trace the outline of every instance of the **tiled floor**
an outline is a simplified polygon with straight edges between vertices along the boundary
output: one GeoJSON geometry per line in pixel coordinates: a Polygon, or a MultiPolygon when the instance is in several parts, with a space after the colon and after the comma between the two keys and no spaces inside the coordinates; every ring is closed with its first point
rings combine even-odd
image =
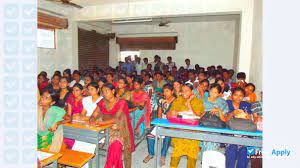
{"type": "MultiPolygon", "coordinates": [[[[151,160],[146,164],[143,163],[143,159],[148,155],[147,144],[146,140],[143,140],[136,149],[132,157],[132,168],[153,168],[154,166],[154,158],[151,160]]],[[[170,167],[171,154],[173,149],[174,148],[170,147],[167,154],[166,161],[166,165],[161,168],[166,168],[170,167]]],[[[182,157],[180,162],[178,168],[186,168],[187,161],[186,157],[182,157]]],[[[106,160],[107,159],[103,156],[101,156],[100,161],[100,167],[98,168],[103,168],[106,160]]],[[[196,164],[196,168],[201,168],[201,163],[200,159],[198,159],[196,164]]],[[[93,168],[95,168],[95,163],[93,163],[93,168]]],[[[249,162],[248,168],[251,168],[250,164],[249,162]]],[[[198,158],[202,158],[200,156],[200,151],[199,154],[198,158]]],[[[223,152],[224,154],[224,149],[220,152],[223,152]]],[[[87,164],[85,168],[89,168],[87,166],[87,164]]]]}
{"type": "MultiPolygon", "coordinates": [[[[154,158],[147,163],[148,164],[143,163],[143,159],[148,155],[147,144],[146,140],[143,140],[136,149],[132,157],[132,168],[153,168],[154,166],[154,158]]],[[[170,147],[165,161],[166,165],[161,168],[168,168],[170,163],[172,150],[173,150],[172,147],[170,147]]],[[[178,168],[186,168],[186,164],[187,162],[186,157],[182,157],[182,158],[179,164],[178,168]]],[[[100,163],[100,167],[103,168],[106,158],[103,156],[101,156],[100,163]]],[[[201,166],[200,160],[198,160],[196,166],[198,168],[202,167],[201,166]]]]}

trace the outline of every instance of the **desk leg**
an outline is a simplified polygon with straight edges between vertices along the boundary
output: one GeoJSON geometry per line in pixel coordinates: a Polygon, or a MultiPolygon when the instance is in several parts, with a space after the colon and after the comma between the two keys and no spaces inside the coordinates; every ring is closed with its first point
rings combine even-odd
{"type": "Polygon", "coordinates": [[[154,149],[155,153],[155,159],[154,168],[157,168],[158,162],[159,164],[158,150],[158,142],[159,144],[158,137],[158,126],[155,126],[154,130],[155,129],[156,129],[155,144],[155,151],[154,149]]]}
{"type": "Polygon", "coordinates": [[[58,164],[56,159],[55,161],[53,161],[52,165],[53,163],[53,168],[57,168],[58,166],[57,167],[58,164]]]}
{"type": "Polygon", "coordinates": [[[105,141],[107,148],[106,153],[106,157],[108,155],[109,141],[109,129],[106,129],[105,132],[106,132],[106,136],[105,141]]]}
{"type": "Polygon", "coordinates": [[[97,168],[99,168],[100,164],[99,166],[100,159],[99,156],[100,158],[99,151],[99,134],[98,136],[96,146],[96,151],[95,149],[96,157],[95,155],[96,165],[95,163],[96,167],[97,168]]]}
{"type": "Polygon", "coordinates": [[[90,161],[89,159],[88,166],[90,168],[92,168],[92,163],[93,159],[91,159],[90,161]]]}

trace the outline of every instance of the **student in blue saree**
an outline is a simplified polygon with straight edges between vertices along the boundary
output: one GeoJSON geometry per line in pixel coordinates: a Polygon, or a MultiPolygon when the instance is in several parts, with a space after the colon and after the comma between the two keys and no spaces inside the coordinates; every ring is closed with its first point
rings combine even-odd
{"type": "MultiPolygon", "coordinates": [[[[204,102],[204,108],[205,112],[209,112],[219,117],[223,122],[227,122],[227,118],[226,115],[228,112],[229,111],[228,106],[226,101],[220,97],[220,96],[222,89],[220,85],[218,84],[212,84],[209,91],[209,97],[205,97],[202,99],[204,102]]],[[[219,146],[220,146],[219,143],[209,142],[203,142],[202,152],[210,150],[218,150],[219,146]]]]}
{"type": "MultiPolygon", "coordinates": [[[[171,84],[167,84],[163,86],[163,92],[164,98],[160,99],[158,105],[158,118],[168,119],[167,118],[167,114],[170,109],[171,106],[176,97],[174,95],[174,89],[172,85],[171,84]]],[[[154,156],[155,134],[151,132],[151,133],[147,135],[148,153],[150,154],[148,154],[143,161],[144,163],[148,163],[154,156]]],[[[164,137],[163,144],[161,152],[161,166],[164,165],[165,165],[165,158],[169,147],[171,142],[171,137],[164,137]]]]}
{"type": "Polygon", "coordinates": [[[63,123],[63,118],[66,113],[64,109],[57,106],[55,104],[58,100],[59,99],[59,95],[54,92],[52,92],[49,90],[44,90],[41,95],[38,108],[38,129],[37,133],[38,141],[38,149],[42,149],[51,151],[52,152],[59,152],[63,144],[63,132],[61,124],[63,123]]]}
{"type": "MultiPolygon", "coordinates": [[[[242,88],[238,87],[233,90],[232,96],[232,100],[227,100],[229,111],[229,112],[227,117],[229,121],[232,118],[241,118],[249,120],[253,120],[251,118],[252,113],[251,110],[251,104],[247,102],[243,101],[243,100],[245,96],[245,90],[242,88]]],[[[245,146],[241,146],[230,144],[227,148],[225,153],[226,157],[226,168],[234,168],[236,160],[237,160],[237,166],[235,167],[242,168],[247,168],[248,162],[249,162],[249,158],[247,156],[247,149],[245,146]]]]}

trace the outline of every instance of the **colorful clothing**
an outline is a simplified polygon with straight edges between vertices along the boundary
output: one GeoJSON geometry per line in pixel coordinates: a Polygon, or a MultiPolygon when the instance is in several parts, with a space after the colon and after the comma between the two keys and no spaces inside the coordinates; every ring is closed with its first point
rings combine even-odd
{"type": "Polygon", "coordinates": [[[252,113],[255,113],[259,116],[263,116],[262,102],[256,101],[257,102],[253,102],[251,105],[251,109],[252,113]]]}
{"type": "MultiPolygon", "coordinates": [[[[201,98],[201,94],[198,94],[196,97],[196,98],[204,100],[202,99],[204,99],[208,97],[209,97],[209,92],[207,91],[205,91],[203,96],[201,98]]],[[[194,94],[195,96],[198,92],[197,88],[194,88],[194,94]]]]}
{"type": "Polygon", "coordinates": [[[62,127],[63,126],[59,125],[56,131],[52,132],[48,131],[48,128],[52,127],[53,125],[59,121],[62,121],[65,114],[65,110],[59,107],[55,106],[51,106],[47,111],[44,117],[43,116],[41,107],[38,108],[38,135],[37,133],[38,139],[38,149],[48,148],[50,147],[49,151],[55,152],[59,152],[62,145],[63,140],[62,131],[62,127]]]}
{"type": "Polygon", "coordinates": [[[151,114],[152,112],[157,110],[158,106],[156,95],[155,96],[154,90],[151,84],[150,85],[146,85],[144,88],[144,91],[148,93],[148,96],[151,90],[152,92],[150,100],[151,108],[151,114]]]}
{"type": "MultiPolygon", "coordinates": [[[[243,110],[249,114],[252,114],[251,108],[251,104],[247,102],[243,101],[239,103],[241,104],[240,105],[238,109],[239,109],[243,110]]],[[[229,109],[229,113],[233,111],[234,109],[235,111],[235,109],[232,103],[232,100],[227,100],[228,107],[229,109]]]]}
{"type": "Polygon", "coordinates": [[[70,92],[67,92],[63,98],[60,98],[56,104],[58,107],[65,108],[66,106],[66,102],[68,98],[68,97],[73,93],[69,91],[70,92]]]}
{"type": "Polygon", "coordinates": [[[249,96],[244,97],[243,101],[245,101],[249,103],[252,103],[256,101],[256,95],[254,92],[248,95],[249,96]]]}
{"type": "MultiPolygon", "coordinates": [[[[75,98],[73,94],[72,94],[68,97],[67,102],[67,103],[71,105],[72,110],[71,111],[71,115],[77,114],[81,114],[81,113],[83,109],[82,99],[76,103],[75,100],[75,98]]],[[[64,142],[66,145],[68,149],[72,149],[73,146],[75,142],[76,141],[72,139],[64,138],[64,142]]]]}
{"type": "Polygon", "coordinates": [[[121,95],[119,95],[119,91],[117,92],[119,97],[119,98],[123,99],[127,101],[130,101],[131,97],[131,92],[127,90],[125,90],[125,92],[121,95]]]}
{"type": "MultiPolygon", "coordinates": [[[[237,167],[242,168],[247,168],[247,167],[249,160],[247,153],[247,149],[245,146],[241,146],[230,144],[226,149],[225,156],[226,154],[226,167],[230,168],[234,168],[236,160],[237,160],[237,167]]],[[[239,109],[243,110],[249,114],[252,114],[251,108],[251,104],[247,102],[243,101],[240,103],[238,110],[239,109]]],[[[231,100],[227,100],[227,103],[229,108],[229,112],[231,112],[235,109],[233,105],[231,100]]]]}
{"type": "MultiPolygon", "coordinates": [[[[204,102],[204,109],[206,113],[211,111],[212,109],[216,108],[220,108],[225,115],[228,113],[229,109],[227,103],[224,99],[220,98],[220,97],[215,100],[215,102],[210,102],[206,96],[203,100],[204,102]]],[[[202,153],[209,150],[218,150],[218,149],[220,145],[219,143],[209,142],[202,142],[202,149],[201,151],[202,153]]],[[[215,113],[217,114],[215,115],[219,117],[219,113],[215,113]]]]}
{"type": "MultiPolygon", "coordinates": [[[[162,118],[166,119],[167,118],[166,116],[167,112],[169,112],[171,106],[173,101],[169,103],[164,99],[160,99],[159,104],[159,106],[162,110],[162,118]]],[[[150,134],[147,135],[147,143],[148,151],[149,155],[154,156],[155,152],[154,154],[155,139],[155,135],[154,135],[150,133],[150,134]]],[[[161,155],[162,157],[166,157],[167,152],[169,147],[171,143],[171,137],[164,137],[163,143],[161,151],[161,155]]]]}
{"type": "Polygon", "coordinates": [[[162,93],[163,93],[163,87],[166,83],[166,81],[165,80],[161,80],[159,83],[156,79],[155,81],[154,79],[153,84],[155,88],[155,92],[162,93]]]}
{"type": "Polygon", "coordinates": [[[162,117],[163,119],[167,119],[166,115],[168,111],[169,113],[170,108],[170,104],[171,105],[173,101],[169,103],[168,103],[166,99],[160,99],[158,104],[158,108],[159,106],[162,110],[162,117]]]}
{"type": "Polygon", "coordinates": [[[110,168],[114,166],[117,168],[121,168],[123,165],[119,163],[122,161],[122,147],[124,151],[125,168],[131,168],[131,153],[135,150],[133,132],[130,120],[130,118],[126,101],[122,99],[117,100],[114,106],[108,111],[108,103],[104,98],[98,103],[99,111],[99,116],[102,121],[112,120],[112,118],[115,122],[109,131],[110,133],[109,145],[107,159],[105,167],[110,168]]]}
{"type": "MultiPolygon", "coordinates": [[[[197,160],[198,156],[200,141],[196,140],[185,139],[179,138],[172,138],[171,144],[173,144],[174,148],[174,150],[172,154],[172,159],[173,157],[176,158],[185,155],[189,157],[197,160]]],[[[186,100],[181,96],[179,97],[173,101],[170,111],[175,111],[179,112],[183,111],[187,111],[189,110],[187,106],[185,106],[186,100]]],[[[197,98],[193,98],[190,102],[194,112],[199,116],[202,116],[204,113],[204,106],[203,101],[197,98]]]]}
{"type": "Polygon", "coordinates": [[[83,108],[82,99],[80,101],[76,102],[75,103],[75,98],[72,93],[68,98],[67,101],[67,103],[71,105],[72,109],[72,115],[76,114],[80,114],[82,112],[83,108]]]}
{"type": "Polygon", "coordinates": [[[38,88],[40,92],[45,88],[48,86],[48,80],[45,80],[44,82],[38,85],[38,88]]]}
{"type": "Polygon", "coordinates": [[[143,91],[139,93],[133,91],[131,95],[131,102],[134,102],[138,104],[143,103],[145,103],[145,107],[142,109],[136,108],[136,110],[130,114],[131,118],[132,118],[133,126],[134,129],[139,129],[140,131],[140,135],[142,135],[145,128],[145,127],[148,128],[150,127],[150,117],[151,113],[150,110],[151,106],[150,105],[150,101],[147,93],[143,91]]]}

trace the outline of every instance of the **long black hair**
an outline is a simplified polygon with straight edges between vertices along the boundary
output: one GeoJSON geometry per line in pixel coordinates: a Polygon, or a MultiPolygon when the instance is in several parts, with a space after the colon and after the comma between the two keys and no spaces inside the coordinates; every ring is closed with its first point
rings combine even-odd
{"type": "Polygon", "coordinates": [[[193,84],[189,83],[186,83],[182,85],[185,86],[186,86],[192,90],[194,89],[193,84]]]}
{"type": "Polygon", "coordinates": [[[73,86],[73,88],[76,87],[80,89],[81,90],[83,90],[83,86],[79,83],[75,83],[73,86]]]}
{"type": "Polygon", "coordinates": [[[110,83],[106,83],[103,85],[103,89],[105,87],[110,89],[111,91],[114,90],[115,91],[114,94],[115,97],[117,93],[116,90],[115,86],[110,83]]]}

